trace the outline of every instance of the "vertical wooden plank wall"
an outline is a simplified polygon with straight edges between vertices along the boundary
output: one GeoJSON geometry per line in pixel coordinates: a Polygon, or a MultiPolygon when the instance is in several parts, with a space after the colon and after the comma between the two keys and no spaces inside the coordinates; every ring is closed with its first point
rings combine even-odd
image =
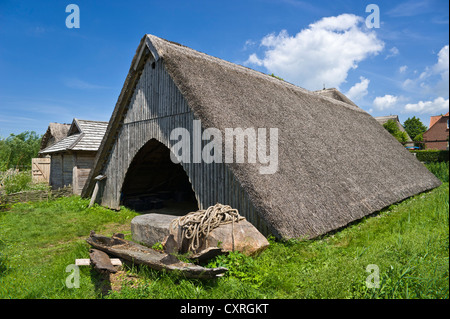
{"type": "Polygon", "coordinates": [[[81,152],[74,154],[73,178],[73,190],[74,194],[80,195],[89,175],[90,171],[93,167],[95,158],[95,153],[90,153],[92,152],[86,153],[81,152]]]}
{"type": "MultiPolygon", "coordinates": [[[[136,153],[152,138],[159,141],[170,148],[178,141],[170,141],[170,133],[173,129],[181,127],[187,129],[192,134],[194,116],[184,98],[168,74],[161,60],[156,61],[149,59],[137,84],[122,125],[119,131],[103,172],[107,177],[101,199],[101,204],[114,209],[119,209],[122,184],[123,184],[127,170],[136,153]]],[[[217,203],[227,204],[235,208],[264,234],[270,233],[265,222],[260,218],[255,208],[227,165],[220,163],[207,164],[202,161],[202,163],[182,163],[194,190],[200,209],[206,208],[217,203]]],[[[202,148],[208,141],[203,141],[202,148]]],[[[191,138],[191,151],[193,142],[191,138]]]]}
{"type": "Polygon", "coordinates": [[[62,177],[62,185],[64,186],[73,185],[73,173],[74,159],[74,155],[72,154],[63,154],[62,157],[63,168],[62,177]]]}
{"type": "Polygon", "coordinates": [[[51,161],[52,163],[50,171],[50,185],[54,188],[58,188],[62,187],[62,156],[59,154],[53,154],[51,157],[51,161]]]}

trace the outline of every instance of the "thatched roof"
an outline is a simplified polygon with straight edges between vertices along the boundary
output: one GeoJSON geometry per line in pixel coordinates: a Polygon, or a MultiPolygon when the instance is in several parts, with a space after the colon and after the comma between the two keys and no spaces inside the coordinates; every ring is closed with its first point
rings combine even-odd
{"type": "Polygon", "coordinates": [[[304,236],[313,237],[329,232],[408,197],[440,185],[440,181],[432,174],[370,115],[355,105],[315,93],[256,71],[199,52],[178,44],[150,35],[145,35],[139,46],[97,156],[97,162],[83,191],[83,195],[89,195],[93,188],[95,176],[101,172],[109,151],[112,147],[134,83],[142,70],[144,53],[147,47],[155,59],[162,59],[170,75],[197,118],[201,119],[203,127],[215,127],[224,132],[225,128],[278,128],[279,134],[278,150],[279,166],[276,174],[260,175],[258,164],[227,164],[238,179],[262,217],[278,236],[287,238],[304,236]]]}
{"type": "Polygon", "coordinates": [[[40,151],[39,154],[47,154],[68,151],[97,151],[99,147],[106,130],[108,122],[93,121],[87,120],[81,120],[75,118],[70,126],[68,124],[67,132],[67,136],[58,142],[40,151]]]}
{"type": "Polygon", "coordinates": [[[70,124],[54,123],[49,123],[49,124],[48,128],[46,132],[43,136],[41,140],[40,150],[46,149],[45,148],[53,145],[67,136],[69,128],[70,128],[70,124]]]}
{"type": "Polygon", "coordinates": [[[336,99],[336,100],[344,102],[350,104],[354,106],[358,106],[346,96],[338,90],[335,88],[327,88],[329,89],[325,89],[314,91],[314,93],[315,93],[332,98],[336,99]]]}

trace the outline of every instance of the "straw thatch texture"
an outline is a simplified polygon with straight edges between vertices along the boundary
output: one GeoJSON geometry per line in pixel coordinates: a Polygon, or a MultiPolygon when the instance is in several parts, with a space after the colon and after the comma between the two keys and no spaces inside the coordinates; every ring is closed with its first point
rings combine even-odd
{"type": "Polygon", "coordinates": [[[40,150],[42,150],[53,145],[67,136],[70,126],[70,124],[53,123],[49,123],[49,124],[48,128],[46,132],[43,136],[41,140],[40,150]]]}
{"type": "Polygon", "coordinates": [[[105,166],[114,145],[121,121],[128,107],[126,95],[133,87],[133,78],[138,78],[143,68],[139,69],[142,48],[145,44],[156,59],[162,60],[168,73],[189,105],[196,118],[201,119],[203,127],[215,127],[224,132],[226,128],[278,128],[279,135],[278,150],[278,171],[271,175],[260,175],[259,164],[226,164],[248,196],[259,215],[278,237],[314,237],[336,229],[408,197],[440,185],[439,181],[380,125],[373,117],[352,103],[344,102],[312,92],[253,70],[221,60],[148,34],[141,42],[97,156],[97,163],[83,192],[84,196],[91,193],[94,183],[93,179],[105,166]]]}

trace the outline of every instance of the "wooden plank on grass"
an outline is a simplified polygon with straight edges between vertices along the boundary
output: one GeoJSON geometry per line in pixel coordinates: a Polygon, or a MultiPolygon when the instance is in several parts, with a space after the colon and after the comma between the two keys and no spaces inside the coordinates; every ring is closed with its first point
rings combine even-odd
{"type": "MultiPolygon", "coordinates": [[[[88,259],[76,259],[75,261],[75,265],[80,266],[90,266],[91,264],[91,260],[87,258],[88,259]]],[[[112,265],[117,266],[122,266],[122,263],[120,259],[118,258],[110,258],[112,265]]]]}

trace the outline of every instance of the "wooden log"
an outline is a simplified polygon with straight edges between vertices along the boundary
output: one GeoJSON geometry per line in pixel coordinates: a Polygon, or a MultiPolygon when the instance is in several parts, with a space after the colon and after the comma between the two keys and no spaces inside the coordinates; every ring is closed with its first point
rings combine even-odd
{"type": "Polygon", "coordinates": [[[217,247],[209,247],[197,253],[190,257],[191,259],[195,259],[199,261],[198,262],[202,263],[212,259],[213,258],[219,255],[225,254],[229,253],[221,248],[217,247]]]}
{"type": "Polygon", "coordinates": [[[214,278],[221,275],[229,269],[223,267],[213,268],[207,268],[189,263],[184,263],[174,256],[164,253],[155,250],[114,236],[110,237],[95,234],[92,230],[90,236],[86,241],[92,246],[107,253],[132,262],[136,264],[141,264],[156,270],[164,270],[172,272],[179,272],[187,278],[214,278]]]}
{"type": "Polygon", "coordinates": [[[100,271],[105,271],[113,273],[117,273],[117,270],[113,265],[110,260],[109,256],[104,252],[100,250],[94,249],[90,249],[89,254],[90,252],[90,258],[92,265],[93,263],[94,268],[100,271]]]}

